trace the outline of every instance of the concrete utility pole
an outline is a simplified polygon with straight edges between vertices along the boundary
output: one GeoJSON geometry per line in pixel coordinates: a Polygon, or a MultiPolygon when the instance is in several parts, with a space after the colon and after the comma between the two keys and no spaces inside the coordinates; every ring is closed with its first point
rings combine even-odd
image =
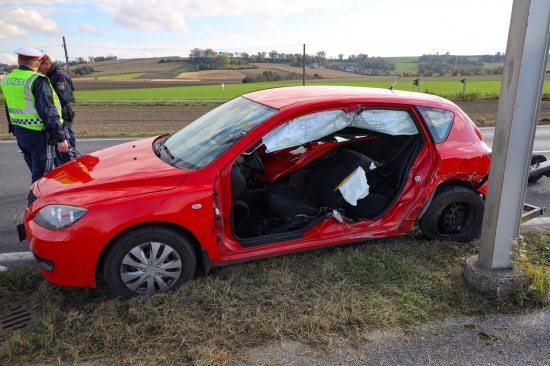
{"type": "Polygon", "coordinates": [[[525,280],[516,276],[511,267],[513,241],[518,238],[526,191],[527,179],[549,50],[550,32],[550,0],[514,0],[513,5],[495,131],[493,150],[481,237],[479,257],[472,257],[467,261],[465,275],[467,280],[474,286],[492,296],[502,299],[510,295],[525,280]]]}
{"type": "Polygon", "coordinates": [[[303,86],[307,85],[306,84],[306,81],[305,64],[306,51],[305,50],[306,45],[304,43],[303,45],[303,86]]]}
{"type": "Polygon", "coordinates": [[[67,49],[64,35],[63,37],[63,44],[66,60],[67,70],[67,74],[71,75],[70,74],[70,67],[68,57],[67,49]]]}

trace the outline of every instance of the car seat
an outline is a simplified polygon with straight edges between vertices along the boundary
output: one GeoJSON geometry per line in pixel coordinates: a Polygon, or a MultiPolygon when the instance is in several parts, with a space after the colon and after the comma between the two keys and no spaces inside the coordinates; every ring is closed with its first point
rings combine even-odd
{"type": "Polygon", "coordinates": [[[316,166],[312,167],[311,171],[307,176],[302,188],[286,186],[271,189],[266,192],[266,200],[270,208],[280,217],[289,221],[295,221],[295,217],[314,217],[322,207],[333,209],[338,209],[344,206],[345,201],[338,188],[358,167],[362,167],[367,172],[370,168],[372,160],[362,154],[349,150],[344,150],[337,152],[336,156],[326,159],[322,159],[316,166]]]}

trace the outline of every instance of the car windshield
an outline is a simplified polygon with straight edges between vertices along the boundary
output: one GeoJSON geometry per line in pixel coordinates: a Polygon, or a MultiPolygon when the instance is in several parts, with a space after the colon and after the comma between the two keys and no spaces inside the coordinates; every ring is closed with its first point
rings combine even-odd
{"type": "Polygon", "coordinates": [[[242,97],[238,97],[216,108],[168,138],[164,144],[172,159],[171,164],[180,168],[194,170],[205,167],[257,126],[275,114],[278,110],[257,103],[242,97]]]}

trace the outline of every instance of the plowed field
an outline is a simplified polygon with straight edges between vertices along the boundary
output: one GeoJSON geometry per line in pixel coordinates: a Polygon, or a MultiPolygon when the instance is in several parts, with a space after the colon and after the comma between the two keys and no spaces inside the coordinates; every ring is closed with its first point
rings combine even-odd
{"type": "MultiPolygon", "coordinates": [[[[76,116],[74,126],[77,136],[148,136],[176,131],[188,124],[215,107],[212,106],[75,106],[76,116]]],[[[481,126],[495,124],[498,101],[475,101],[457,103],[470,117],[476,123],[481,126]]],[[[550,122],[550,101],[542,101],[539,120],[546,123],[550,122]]]]}
{"type": "MultiPolygon", "coordinates": [[[[76,105],[74,109],[76,113],[74,128],[77,137],[109,137],[132,136],[150,136],[174,132],[211,110],[214,106],[82,106],[76,105]]],[[[475,101],[457,103],[479,126],[495,124],[498,101],[475,101]]],[[[550,123],[550,101],[542,101],[539,116],[539,122],[550,123]]],[[[0,131],[0,138],[7,138],[7,121],[4,113],[0,113],[0,126],[4,126],[0,131]]]]}

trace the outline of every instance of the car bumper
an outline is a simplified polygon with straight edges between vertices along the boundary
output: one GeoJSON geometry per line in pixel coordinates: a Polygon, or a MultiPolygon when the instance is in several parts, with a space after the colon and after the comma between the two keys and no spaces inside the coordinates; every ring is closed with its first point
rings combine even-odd
{"type": "Polygon", "coordinates": [[[70,227],[62,230],[52,231],[43,228],[30,219],[23,228],[31,251],[36,258],[43,276],[49,281],[57,285],[71,287],[95,287],[95,277],[98,261],[102,251],[111,238],[107,237],[87,237],[80,235],[70,227]]]}

